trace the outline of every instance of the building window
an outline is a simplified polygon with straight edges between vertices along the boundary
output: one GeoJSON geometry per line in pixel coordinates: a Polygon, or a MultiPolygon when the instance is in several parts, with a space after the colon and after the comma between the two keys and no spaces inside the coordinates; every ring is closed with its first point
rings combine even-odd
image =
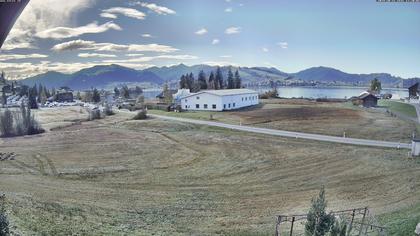
{"type": "Polygon", "coordinates": [[[195,98],[198,100],[201,98],[198,96],[195,98]]]}
{"type": "Polygon", "coordinates": [[[185,99],[185,102],[187,102],[187,99],[185,99]]]}
{"type": "Polygon", "coordinates": [[[224,104],[224,109],[226,109],[226,104],[224,104]]]}
{"type": "Polygon", "coordinates": [[[244,101],[244,98],[242,96],[242,101],[244,101]]]}
{"type": "Polygon", "coordinates": [[[186,110],[187,109],[187,105],[185,105],[186,110]]]}
{"type": "Polygon", "coordinates": [[[229,109],[231,106],[230,102],[228,105],[229,109]]]}
{"type": "Polygon", "coordinates": [[[236,105],[236,103],[233,103],[233,107],[237,106],[236,105]]]}
{"type": "Polygon", "coordinates": [[[198,104],[196,104],[196,108],[199,109],[200,107],[200,105],[198,104]]]}
{"type": "Polygon", "coordinates": [[[208,105],[206,104],[204,104],[204,109],[207,109],[208,107],[208,105]]]}
{"type": "Polygon", "coordinates": [[[245,101],[247,101],[247,97],[245,97],[245,101]]]}
{"type": "Polygon", "coordinates": [[[216,109],[216,104],[213,104],[212,107],[214,109],[216,109]]]}

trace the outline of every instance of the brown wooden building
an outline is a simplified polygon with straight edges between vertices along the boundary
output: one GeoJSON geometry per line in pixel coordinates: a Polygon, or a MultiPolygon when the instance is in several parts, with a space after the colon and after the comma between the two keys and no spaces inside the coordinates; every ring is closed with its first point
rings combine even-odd
{"type": "Polygon", "coordinates": [[[370,93],[368,93],[361,95],[359,98],[361,102],[361,105],[363,105],[363,107],[376,107],[379,98],[374,95],[370,93]]]}
{"type": "Polygon", "coordinates": [[[419,96],[419,83],[416,83],[414,84],[408,88],[409,94],[409,98],[418,98],[419,96]]]}

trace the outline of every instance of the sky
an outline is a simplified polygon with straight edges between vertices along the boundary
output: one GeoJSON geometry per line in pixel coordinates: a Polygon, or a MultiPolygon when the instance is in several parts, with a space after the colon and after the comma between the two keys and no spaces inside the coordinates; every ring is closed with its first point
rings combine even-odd
{"type": "Polygon", "coordinates": [[[167,66],[183,63],[189,65],[197,64],[274,67],[282,71],[290,73],[317,66],[327,66],[351,73],[369,73],[384,72],[405,78],[420,77],[420,3],[385,3],[368,0],[337,1],[329,0],[257,0],[104,0],[31,0],[13,28],[0,52],[0,70],[4,70],[11,79],[19,79],[50,71],[70,73],[96,65],[118,64],[136,69],[143,69],[153,66],[167,66]]]}

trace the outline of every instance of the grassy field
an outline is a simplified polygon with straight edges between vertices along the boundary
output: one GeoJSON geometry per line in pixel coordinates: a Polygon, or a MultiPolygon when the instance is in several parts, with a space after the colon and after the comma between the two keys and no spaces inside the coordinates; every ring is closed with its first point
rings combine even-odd
{"type": "Polygon", "coordinates": [[[379,106],[387,108],[389,111],[399,113],[409,117],[416,118],[417,118],[417,114],[415,108],[411,105],[400,102],[395,101],[385,100],[382,99],[378,101],[378,104],[379,106]]]}
{"type": "Polygon", "coordinates": [[[250,125],[268,128],[331,135],[336,136],[343,136],[345,132],[346,137],[393,141],[410,142],[413,132],[416,132],[416,124],[392,116],[379,109],[365,109],[354,106],[347,103],[333,103],[319,102],[300,99],[271,99],[269,100],[263,100],[259,106],[232,112],[216,112],[194,111],[179,113],[168,112],[151,110],[149,113],[197,119],[209,120],[211,115],[215,121],[237,124],[250,125]]]}
{"type": "Polygon", "coordinates": [[[8,212],[14,231],[24,235],[205,235],[273,235],[276,214],[305,213],[312,197],[325,185],[330,208],[334,210],[368,206],[381,218],[383,224],[400,227],[398,222],[407,220],[409,227],[418,219],[417,211],[405,211],[411,206],[420,204],[420,161],[408,159],[406,151],[360,147],[282,138],[153,119],[142,121],[131,121],[129,114],[123,113],[101,120],[79,123],[74,121],[84,118],[85,114],[74,108],[62,108],[58,117],[53,109],[36,112],[42,123],[52,127],[52,131],[39,135],[9,139],[0,139],[0,152],[16,152],[15,160],[2,161],[0,167],[0,190],[6,194],[9,203],[8,212]]]}

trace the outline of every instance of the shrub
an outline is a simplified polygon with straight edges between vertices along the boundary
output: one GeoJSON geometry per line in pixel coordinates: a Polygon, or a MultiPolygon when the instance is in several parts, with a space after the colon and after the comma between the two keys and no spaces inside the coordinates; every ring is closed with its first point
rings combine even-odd
{"type": "Polygon", "coordinates": [[[13,136],[14,132],[13,121],[13,117],[12,112],[8,109],[7,109],[2,113],[0,115],[0,134],[1,132],[2,136],[7,137],[13,136]]]}
{"type": "Polygon", "coordinates": [[[94,120],[103,118],[101,116],[101,111],[97,108],[93,108],[95,109],[89,109],[89,119],[90,121],[94,120]]]}
{"type": "Polygon", "coordinates": [[[39,124],[36,120],[33,114],[31,114],[31,109],[28,107],[22,104],[20,108],[20,111],[15,114],[16,126],[16,135],[20,136],[23,135],[32,135],[42,133],[45,131],[39,124]]]}
{"type": "Polygon", "coordinates": [[[142,120],[147,119],[147,112],[146,110],[142,110],[138,112],[133,119],[136,120],[142,120]]]}
{"type": "Polygon", "coordinates": [[[8,109],[1,113],[0,114],[0,135],[4,137],[20,136],[27,135],[32,135],[42,133],[45,131],[39,124],[36,120],[33,114],[31,114],[31,109],[28,107],[22,104],[19,110],[13,112],[8,109]]]}
{"type": "Polygon", "coordinates": [[[111,105],[107,103],[104,105],[104,109],[103,112],[106,116],[110,116],[115,114],[115,113],[112,108],[112,105],[111,105]]]}
{"type": "Polygon", "coordinates": [[[6,213],[6,206],[5,196],[3,195],[4,196],[0,196],[0,236],[8,236],[10,232],[9,231],[9,222],[6,213]]]}
{"type": "Polygon", "coordinates": [[[277,98],[278,96],[278,90],[275,88],[271,90],[264,93],[259,96],[261,100],[262,99],[277,98]]]}

